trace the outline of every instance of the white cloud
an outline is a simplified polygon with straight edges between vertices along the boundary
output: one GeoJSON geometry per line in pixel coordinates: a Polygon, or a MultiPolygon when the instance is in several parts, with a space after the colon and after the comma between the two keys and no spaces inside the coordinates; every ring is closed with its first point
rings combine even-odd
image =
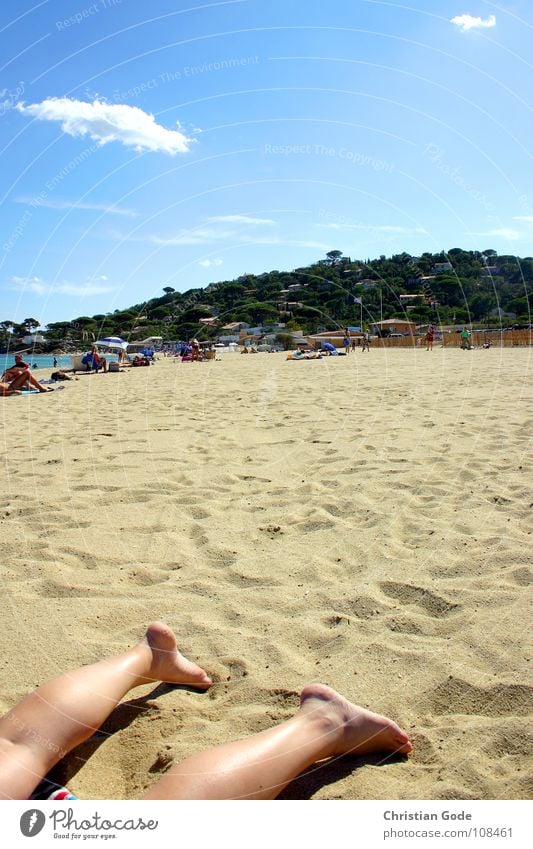
{"type": "Polygon", "coordinates": [[[223,259],[217,258],[212,260],[208,259],[202,260],[197,263],[202,267],[207,268],[221,266],[223,263],[223,259]]]}
{"type": "MultiPolygon", "coordinates": [[[[320,250],[329,250],[329,245],[311,240],[291,239],[268,230],[268,235],[256,235],[255,225],[268,226],[277,225],[275,220],[264,218],[258,218],[246,215],[234,214],[210,217],[197,227],[189,229],[181,229],[177,233],[168,235],[151,234],[137,235],[130,236],[114,230],[109,232],[110,237],[121,242],[133,241],[138,242],[146,242],[160,247],[214,245],[221,243],[264,245],[312,248],[320,250]]],[[[204,267],[222,264],[222,260],[212,260],[206,259],[198,262],[204,267]]]]}
{"type": "MultiPolygon", "coordinates": [[[[30,292],[39,296],[59,294],[80,298],[92,296],[112,291],[111,287],[100,285],[96,282],[90,281],[85,283],[77,284],[66,282],[58,284],[47,284],[38,277],[27,278],[15,276],[10,279],[10,288],[30,292]]],[[[107,281],[106,277],[103,275],[96,280],[107,281]]]]}
{"type": "Polygon", "coordinates": [[[520,221],[524,221],[528,223],[533,223],[533,216],[531,215],[527,215],[525,216],[515,216],[514,215],[513,220],[520,221]]]}
{"type": "Polygon", "coordinates": [[[171,155],[187,152],[193,141],[178,130],[170,130],[156,123],[153,115],[145,112],[139,108],[121,104],[110,104],[103,100],[95,100],[91,103],[67,98],[48,98],[40,103],[25,105],[19,102],[16,107],[18,111],[41,120],[61,122],[62,131],[74,137],[88,135],[101,146],[115,140],[138,151],[162,152],[171,155]]]}
{"type": "Polygon", "coordinates": [[[256,236],[248,235],[235,231],[212,231],[204,229],[182,233],[168,238],[155,235],[148,236],[146,241],[162,247],[184,245],[203,245],[222,241],[226,243],[231,242],[239,244],[270,245],[277,246],[309,247],[324,250],[329,250],[329,246],[318,242],[284,238],[276,236],[256,236]]]}
{"type": "Polygon", "coordinates": [[[214,216],[209,218],[208,220],[214,222],[218,222],[257,225],[276,225],[275,221],[271,219],[265,219],[242,215],[226,215],[222,216],[214,216]]]}
{"type": "Polygon", "coordinates": [[[10,288],[15,289],[21,289],[32,292],[38,295],[42,295],[45,294],[48,288],[40,278],[36,277],[26,278],[15,276],[13,276],[10,281],[10,288]]]}
{"type": "Polygon", "coordinates": [[[463,32],[476,28],[493,28],[496,24],[496,19],[495,15],[490,15],[488,18],[484,19],[480,17],[475,17],[469,14],[464,14],[453,17],[450,22],[455,25],[460,27],[463,32]]]}
{"type": "Polygon", "coordinates": [[[514,229],[502,227],[483,232],[471,232],[466,235],[471,235],[485,237],[494,237],[501,238],[512,241],[518,240],[522,237],[522,233],[514,229]]]}
{"type": "Polygon", "coordinates": [[[159,246],[188,245],[199,245],[210,244],[216,241],[223,241],[238,238],[238,232],[231,230],[223,230],[205,227],[192,230],[184,230],[173,236],[168,236],[150,235],[144,238],[141,237],[140,241],[146,241],[159,246]]]}
{"type": "Polygon", "coordinates": [[[258,245],[267,245],[291,247],[297,247],[317,249],[324,252],[330,250],[330,245],[310,240],[288,239],[280,237],[262,237],[254,238],[251,237],[247,238],[241,238],[240,242],[258,245]]]}
{"type": "Polygon", "coordinates": [[[15,199],[15,203],[25,204],[37,207],[42,207],[59,210],[82,210],[99,211],[107,213],[131,218],[138,217],[139,213],[136,210],[120,207],[116,205],[89,203],[59,199],[55,200],[43,198],[37,196],[33,198],[29,197],[20,197],[15,199]]]}
{"type": "Polygon", "coordinates": [[[427,232],[425,228],[419,227],[411,229],[399,226],[389,225],[375,225],[340,223],[319,223],[314,225],[323,229],[342,230],[350,230],[376,232],[398,234],[404,235],[423,234],[427,232]]]}

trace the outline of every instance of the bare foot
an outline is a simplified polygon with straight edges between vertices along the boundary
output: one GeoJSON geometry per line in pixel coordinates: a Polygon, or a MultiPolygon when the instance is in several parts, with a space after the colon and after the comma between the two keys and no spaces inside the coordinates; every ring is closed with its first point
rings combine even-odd
{"type": "Polygon", "coordinates": [[[330,723],[333,735],[330,756],[348,754],[352,754],[357,756],[382,751],[406,754],[412,751],[412,746],[407,735],[391,720],[385,717],[371,712],[350,702],[330,687],[320,684],[312,684],[304,688],[301,695],[301,709],[318,719],[323,717],[330,723]]]}
{"type": "Polygon", "coordinates": [[[178,650],[176,639],[171,629],[165,624],[161,622],[154,622],[148,626],[143,643],[150,648],[152,656],[151,666],[145,678],[149,680],[154,680],[177,684],[188,684],[207,689],[213,682],[203,669],[183,656],[178,650]]]}

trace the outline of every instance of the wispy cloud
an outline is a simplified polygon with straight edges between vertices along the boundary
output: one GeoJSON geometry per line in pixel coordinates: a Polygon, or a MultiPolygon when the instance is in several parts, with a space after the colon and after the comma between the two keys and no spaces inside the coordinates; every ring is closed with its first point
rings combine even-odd
{"type": "Polygon", "coordinates": [[[411,229],[399,226],[391,225],[372,225],[352,223],[318,223],[314,225],[323,229],[338,230],[352,230],[370,232],[376,232],[406,235],[419,234],[425,234],[427,231],[423,227],[411,228],[411,229]]]}
{"type": "MultiPolygon", "coordinates": [[[[162,236],[154,234],[139,238],[139,241],[146,241],[155,245],[162,246],[185,245],[201,245],[210,244],[217,241],[226,241],[232,239],[236,239],[238,235],[237,231],[203,227],[192,230],[183,230],[174,235],[166,236],[162,236]]],[[[128,236],[124,238],[128,241],[128,236]]]]}
{"type": "Polygon", "coordinates": [[[67,199],[50,199],[37,197],[19,197],[15,199],[16,203],[42,207],[58,210],[81,210],[98,211],[130,218],[138,217],[139,213],[133,209],[125,208],[112,204],[105,204],[89,203],[77,201],[71,201],[67,199]]]}
{"type": "Polygon", "coordinates": [[[453,17],[450,22],[460,28],[464,32],[476,28],[493,28],[496,24],[496,17],[492,13],[488,18],[484,19],[480,17],[476,17],[469,14],[464,14],[453,17]]]}
{"type": "Polygon", "coordinates": [[[49,98],[39,103],[27,105],[19,102],[16,107],[20,113],[34,117],[39,120],[60,122],[63,132],[75,137],[88,135],[101,146],[116,140],[137,151],[160,152],[171,155],[187,152],[194,141],[187,137],[179,130],[170,130],[156,123],[154,116],[138,108],[122,104],[110,104],[103,100],[95,100],[91,103],[63,97],[65,98],[49,98]]]}
{"type": "Polygon", "coordinates": [[[523,221],[529,223],[533,223],[533,215],[525,215],[523,216],[515,216],[514,215],[513,220],[519,221],[523,221]]]}
{"type": "MultiPolygon", "coordinates": [[[[239,214],[210,216],[196,227],[188,229],[182,229],[172,234],[135,234],[131,236],[117,231],[110,231],[109,235],[117,241],[125,242],[132,241],[149,243],[159,247],[215,245],[219,243],[241,245],[245,244],[311,248],[326,251],[330,249],[330,245],[308,239],[290,238],[271,229],[261,231],[262,227],[270,228],[278,223],[271,219],[239,214]]],[[[205,267],[222,263],[222,260],[212,260],[206,259],[198,262],[205,267]]]]}
{"type": "Polygon", "coordinates": [[[203,227],[187,231],[181,231],[175,235],[163,236],[155,234],[136,236],[130,236],[119,231],[111,231],[109,235],[114,239],[121,242],[145,242],[161,247],[186,246],[201,246],[210,245],[221,242],[225,243],[262,245],[313,248],[323,251],[330,250],[330,245],[310,240],[291,239],[275,235],[270,236],[256,235],[238,229],[214,228],[203,227]]]}
{"type": "Polygon", "coordinates": [[[57,294],[83,298],[101,294],[112,291],[110,287],[97,282],[99,279],[103,282],[108,279],[103,274],[102,276],[84,283],[78,283],[65,282],[58,284],[47,284],[38,277],[23,277],[13,276],[8,283],[11,289],[27,291],[40,296],[47,296],[57,294]]]}
{"type": "Polygon", "coordinates": [[[299,247],[316,249],[322,251],[328,251],[331,249],[331,245],[311,240],[290,239],[281,237],[260,237],[256,238],[250,237],[242,237],[240,241],[246,243],[260,245],[266,245],[290,247],[299,247]]]}
{"type": "Polygon", "coordinates": [[[234,215],[211,216],[208,220],[212,222],[218,222],[239,224],[252,225],[274,225],[277,223],[271,219],[256,218],[251,216],[234,214],[234,215]]]}
{"type": "Polygon", "coordinates": [[[470,232],[465,235],[469,235],[487,237],[492,237],[501,238],[512,241],[518,240],[523,237],[521,232],[511,228],[502,227],[483,232],[470,232]]]}
{"type": "Polygon", "coordinates": [[[220,266],[223,264],[223,260],[219,258],[211,259],[207,259],[199,261],[198,264],[202,267],[207,268],[220,266]]]}
{"type": "Polygon", "coordinates": [[[48,288],[41,279],[37,277],[26,278],[22,277],[14,276],[9,280],[9,287],[12,289],[22,289],[33,293],[39,295],[45,294],[48,288]]]}

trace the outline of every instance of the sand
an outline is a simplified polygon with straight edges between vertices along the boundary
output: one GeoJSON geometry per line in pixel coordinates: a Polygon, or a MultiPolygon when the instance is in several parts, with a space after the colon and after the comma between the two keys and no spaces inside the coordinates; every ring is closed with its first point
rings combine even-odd
{"type": "Polygon", "coordinates": [[[531,748],[528,606],[533,524],[531,457],[527,452],[532,430],[531,379],[532,349],[473,351],[435,348],[431,354],[423,350],[378,350],[315,362],[287,362],[284,354],[223,355],[216,362],[184,364],[162,359],[155,367],[105,375],[83,375],[52,395],[1,399],[5,479],[0,506],[3,597],[0,636],[2,649],[0,709],[7,710],[31,688],[68,668],[100,659],[135,643],[150,620],[165,619],[176,631],[182,651],[206,667],[217,681],[207,695],[164,686],[139,688],[116,710],[100,734],[71,754],[56,773],[83,799],[137,798],[177,758],[269,727],[294,713],[301,687],[314,679],[330,684],[356,702],[391,716],[411,734],[415,749],[408,758],[345,759],[311,771],[286,789],[284,798],[353,799],[519,799],[529,797],[527,753],[531,748]]]}

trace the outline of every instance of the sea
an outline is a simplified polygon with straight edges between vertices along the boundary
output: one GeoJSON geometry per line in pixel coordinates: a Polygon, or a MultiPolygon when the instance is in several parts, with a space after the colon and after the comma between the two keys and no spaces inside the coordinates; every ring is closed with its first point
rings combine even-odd
{"type": "MultiPolygon", "coordinates": [[[[54,355],[36,355],[32,356],[24,352],[22,355],[25,362],[29,363],[33,371],[41,369],[50,369],[54,368],[54,355]]],[[[14,364],[14,354],[0,354],[0,375],[8,367],[14,364]]],[[[71,355],[57,355],[57,368],[60,369],[64,368],[67,369],[71,368],[71,355]]],[[[106,353],[105,356],[108,362],[117,361],[117,355],[106,353]]]]}

